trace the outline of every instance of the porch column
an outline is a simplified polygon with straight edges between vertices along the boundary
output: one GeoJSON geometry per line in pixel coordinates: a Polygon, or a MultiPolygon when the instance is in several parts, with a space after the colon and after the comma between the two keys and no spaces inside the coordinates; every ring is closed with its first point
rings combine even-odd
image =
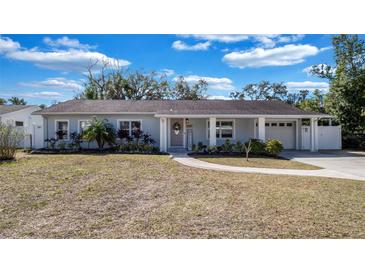
{"type": "Polygon", "coordinates": [[[167,152],[167,118],[160,118],[160,151],[165,152],[167,152]]]}
{"type": "Polygon", "coordinates": [[[295,123],[296,137],[296,150],[299,150],[299,119],[296,119],[295,123]]]}
{"type": "Polygon", "coordinates": [[[258,139],[262,140],[264,142],[266,141],[265,132],[265,117],[259,117],[258,120],[258,139]]]}
{"type": "Polygon", "coordinates": [[[311,118],[310,122],[311,134],[311,151],[313,152],[318,151],[318,119],[316,118],[311,118]]]}
{"type": "Polygon", "coordinates": [[[209,137],[209,145],[211,146],[215,146],[216,144],[216,117],[211,117],[209,121],[210,125],[209,130],[210,139],[209,137]]]}

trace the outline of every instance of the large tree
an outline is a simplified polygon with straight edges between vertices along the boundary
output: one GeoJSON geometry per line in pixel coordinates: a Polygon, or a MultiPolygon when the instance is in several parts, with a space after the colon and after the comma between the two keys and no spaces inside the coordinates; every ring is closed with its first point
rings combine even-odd
{"type": "Polygon", "coordinates": [[[27,103],[23,98],[13,97],[12,97],[7,101],[14,105],[26,105],[27,103]]]}
{"type": "Polygon", "coordinates": [[[248,84],[243,87],[241,91],[235,91],[230,94],[231,99],[242,100],[246,99],[255,100],[274,100],[272,99],[281,100],[286,100],[288,92],[287,87],[282,83],[271,83],[268,81],[262,81],[258,83],[248,84]]]}
{"type": "Polygon", "coordinates": [[[7,100],[2,98],[0,98],[0,105],[2,105],[6,104],[7,100]]]}
{"type": "Polygon", "coordinates": [[[313,66],[311,70],[313,74],[330,81],[330,88],[326,102],[326,107],[330,113],[337,117],[344,131],[349,134],[362,133],[365,131],[365,46],[364,41],[360,39],[357,35],[339,35],[333,37],[333,44],[335,55],[334,55],[336,66],[332,67],[328,65],[321,65],[313,66]]]}
{"type": "Polygon", "coordinates": [[[205,80],[202,79],[197,82],[193,84],[189,84],[184,78],[185,77],[180,76],[175,79],[175,82],[172,90],[170,94],[171,99],[184,100],[197,100],[205,98],[208,84],[205,80]]]}

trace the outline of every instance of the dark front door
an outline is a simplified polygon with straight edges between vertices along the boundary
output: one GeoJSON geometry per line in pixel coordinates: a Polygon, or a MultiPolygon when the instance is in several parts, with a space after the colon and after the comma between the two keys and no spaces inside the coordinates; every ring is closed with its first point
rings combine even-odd
{"type": "Polygon", "coordinates": [[[183,119],[171,119],[170,126],[170,136],[171,146],[174,147],[182,147],[183,145],[183,119]]]}

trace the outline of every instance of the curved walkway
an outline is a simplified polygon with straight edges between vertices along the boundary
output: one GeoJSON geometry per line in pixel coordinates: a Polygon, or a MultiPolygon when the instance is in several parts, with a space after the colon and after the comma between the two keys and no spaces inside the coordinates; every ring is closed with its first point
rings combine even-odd
{"type": "Polygon", "coordinates": [[[308,170],[286,169],[264,168],[243,167],[231,166],[215,164],[203,161],[190,157],[185,153],[172,153],[171,156],[174,160],[184,165],[196,168],[211,170],[232,172],[241,173],[257,173],[261,174],[282,175],[305,176],[314,176],[336,178],[358,180],[365,180],[365,178],[363,177],[334,170],[326,169],[326,168],[318,170],[308,170]]]}

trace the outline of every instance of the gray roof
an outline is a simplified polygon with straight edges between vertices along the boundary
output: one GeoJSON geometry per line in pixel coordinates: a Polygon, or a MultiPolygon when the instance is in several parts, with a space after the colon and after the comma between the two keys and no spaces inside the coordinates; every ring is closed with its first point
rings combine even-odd
{"type": "Polygon", "coordinates": [[[33,107],[33,105],[0,105],[0,115],[12,112],[17,111],[31,107],[33,107]]]}
{"type": "Polygon", "coordinates": [[[65,114],[90,114],[125,113],[151,113],[159,115],[210,115],[214,114],[233,115],[324,115],[324,114],[310,111],[306,111],[299,109],[284,102],[275,100],[268,101],[230,100],[141,100],[137,101],[133,100],[71,100],[53,105],[43,110],[38,111],[33,114],[56,114],[60,113],[65,114]]]}

